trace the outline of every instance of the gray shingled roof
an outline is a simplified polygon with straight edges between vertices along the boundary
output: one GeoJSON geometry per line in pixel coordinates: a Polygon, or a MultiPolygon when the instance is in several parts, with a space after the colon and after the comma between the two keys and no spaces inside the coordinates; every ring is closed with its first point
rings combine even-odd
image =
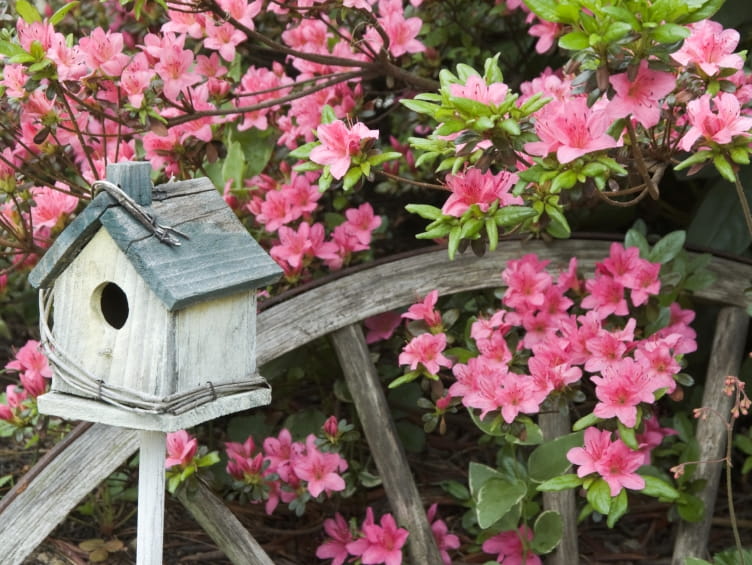
{"type": "Polygon", "coordinates": [[[154,189],[151,205],[143,207],[155,216],[160,223],[174,227],[187,235],[189,239],[180,238],[181,246],[172,246],[161,242],[105,192],[98,194],[91,202],[58,237],[29,275],[29,282],[36,288],[50,288],[57,277],[85,246],[100,227],[104,227],[148,285],[171,312],[195,303],[274,283],[283,272],[250,235],[224,201],[208,178],[161,184],[154,189]]]}

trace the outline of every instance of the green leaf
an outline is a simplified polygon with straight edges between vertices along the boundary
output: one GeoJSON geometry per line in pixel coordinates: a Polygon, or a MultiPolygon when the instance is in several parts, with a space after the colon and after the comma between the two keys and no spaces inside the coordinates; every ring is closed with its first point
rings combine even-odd
{"type": "Polygon", "coordinates": [[[220,461],[220,457],[218,451],[213,451],[208,453],[202,457],[196,460],[196,465],[199,467],[205,467],[213,465],[220,461]]]}
{"type": "Polygon", "coordinates": [[[289,153],[289,156],[298,159],[308,159],[312,149],[322,144],[317,141],[313,141],[298,147],[289,153]]]}
{"type": "Polygon", "coordinates": [[[612,529],[616,523],[628,510],[628,499],[626,489],[622,489],[619,494],[612,500],[607,520],[607,526],[612,529]]]}
{"type": "Polygon", "coordinates": [[[678,500],[681,495],[675,488],[667,483],[662,479],[651,476],[644,476],[645,486],[640,492],[643,494],[666,500],[673,501],[678,500]]]}
{"type": "Polygon", "coordinates": [[[553,0],[524,0],[525,5],[536,15],[541,19],[551,22],[559,22],[559,14],[557,10],[557,5],[560,2],[553,0]]]}
{"type": "Polygon", "coordinates": [[[413,99],[404,99],[399,101],[409,109],[417,113],[422,114],[427,114],[432,115],[436,112],[439,107],[437,104],[413,99]]]}
{"type": "Polygon", "coordinates": [[[534,209],[525,206],[509,205],[501,208],[495,213],[494,217],[498,226],[501,227],[513,227],[528,219],[535,217],[537,213],[534,209]]]}
{"type": "Polygon", "coordinates": [[[656,243],[649,253],[648,260],[655,263],[665,263],[676,257],[683,248],[686,240],[686,232],[682,230],[678,230],[668,234],[656,243]]]}
{"type": "Polygon", "coordinates": [[[492,478],[484,483],[479,490],[476,501],[476,514],[479,527],[485,529],[491,526],[500,519],[526,496],[527,490],[524,481],[508,481],[497,478],[492,478]]]}
{"type": "Polygon", "coordinates": [[[495,478],[504,479],[504,477],[498,470],[483,464],[471,461],[468,468],[468,483],[471,495],[476,497],[481,487],[490,479],[495,478]]]}
{"type": "Polygon", "coordinates": [[[549,217],[550,221],[546,228],[546,232],[558,239],[565,239],[571,237],[571,230],[565,217],[559,207],[547,203],[545,207],[545,211],[549,217]]]}
{"type": "Polygon", "coordinates": [[[670,23],[666,23],[655,28],[650,34],[653,39],[661,43],[669,43],[667,44],[675,43],[684,39],[690,35],[689,29],[684,26],[670,23]]]}
{"type": "Polygon", "coordinates": [[[78,6],[81,3],[78,1],[71,1],[60,8],[49,18],[49,23],[54,26],[61,22],[66,15],[74,8],[78,6]]]}
{"type": "Polygon", "coordinates": [[[571,465],[566,456],[569,450],[575,447],[581,447],[584,442],[584,432],[580,431],[555,438],[555,439],[547,441],[536,447],[530,455],[528,461],[528,470],[531,479],[538,482],[543,482],[563,474],[571,465]]]}
{"type": "Polygon", "coordinates": [[[449,233],[448,250],[448,255],[450,259],[454,259],[455,256],[458,249],[461,238],[460,236],[461,232],[461,228],[459,225],[452,228],[449,233]]]}
{"type": "Polygon", "coordinates": [[[402,158],[404,154],[397,152],[386,152],[382,153],[379,153],[368,157],[368,163],[372,166],[376,166],[380,165],[385,162],[393,160],[402,158]]]}
{"type": "Polygon", "coordinates": [[[42,18],[39,12],[35,6],[26,0],[16,0],[15,8],[17,13],[26,23],[42,22],[42,18]]]}
{"type": "Polygon", "coordinates": [[[358,167],[352,167],[345,175],[343,181],[343,189],[347,191],[356,185],[363,175],[362,170],[358,167]]]}
{"type": "Polygon", "coordinates": [[[677,511],[682,520],[695,523],[703,519],[704,515],[704,502],[698,497],[689,493],[683,492],[676,504],[677,511]]]}
{"type": "Polygon", "coordinates": [[[619,432],[619,435],[623,442],[629,447],[634,450],[639,450],[639,444],[636,438],[635,429],[626,427],[620,420],[617,420],[617,424],[619,432]]]}
{"type": "Polygon", "coordinates": [[[603,515],[608,515],[611,503],[611,496],[609,484],[603,479],[598,477],[591,485],[587,492],[587,501],[596,511],[603,515]]]}
{"type": "Polygon", "coordinates": [[[577,420],[573,425],[573,431],[579,431],[583,430],[596,424],[602,420],[591,412],[585,416],[577,420]]]}
{"type": "Polygon", "coordinates": [[[337,121],[337,117],[332,107],[327,104],[322,107],[321,114],[321,124],[328,124],[337,121]]]}
{"type": "Polygon", "coordinates": [[[713,565],[713,563],[712,563],[700,558],[691,557],[687,557],[685,561],[684,560],[684,565],[713,565]]]}
{"type": "Polygon", "coordinates": [[[315,434],[320,430],[327,418],[327,416],[320,410],[312,407],[299,410],[287,416],[283,423],[283,427],[287,428],[294,439],[301,439],[305,438],[310,434],[315,434]]]}
{"type": "Polygon", "coordinates": [[[625,247],[637,247],[640,252],[640,256],[646,260],[650,253],[650,246],[646,238],[641,232],[634,228],[627,231],[625,238],[625,247]]]}
{"type": "Polygon", "coordinates": [[[617,21],[611,24],[606,31],[603,38],[607,43],[612,43],[617,41],[623,38],[632,31],[632,27],[629,23],[617,21]]]}
{"type": "Polygon", "coordinates": [[[577,182],[577,172],[571,169],[568,169],[558,174],[554,179],[551,185],[551,193],[557,193],[564,189],[571,189],[577,182]]]}
{"type": "Polygon", "coordinates": [[[557,476],[546,481],[539,485],[538,484],[537,490],[542,492],[566,490],[579,487],[583,484],[583,479],[575,474],[565,474],[557,476]]]}
{"type": "MultiPolygon", "coordinates": [[[[700,245],[705,247],[736,254],[742,253],[752,242],[752,236],[747,229],[742,210],[736,192],[726,181],[720,179],[710,186],[695,213],[687,231],[687,243],[694,245],[700,245]]],[[[746,166],[740,169],[740,178],[745,189],[745,196],[749,201],[752,197],[752,167],[746,166]]]]}
{"type": "Polygon", "coordinates": [[[537,554],[546,554],[554,550],[561,540],[563,529],[563,521],[561,516],[558,512],[549,510],[544,512],[539,515],[534,524],[533,529],[534,535],[531,548],[537,554]]]}
{"type": "Polygon", "coordinates": [[[716,169],[720,174],[724,178],[730,182],[734,183],[736,179],[733,167],[723,155],[713,155],[713,163],[716,169]]]}
{"type": "Polygon", "coordinates": [[[692,11],[690,16],[681,23],[691,23],[706,19],[710,19],[721,7],[723,5],[725,0],[706,0],[699,9],[692,11]]]}
{"type": "Polygon", "coordinates": [[[413,381],[417,379],[421,374],[421,372],[417,370],[411,371],[395,379],[389,383],[388,388],[392,389],[413,381]]]}
{"type": "Polygon", "coordinates": [[[443,216],[441,209],[434,206],[423,204],[409,204],[405,206],[406,210],[411,213],[416,214],[425,219],[431,220],[435,220],[443,216]]]}
{"type": "Polygon", "coordinates": [[[710,151],[704,150],[696,152],[686,159],[674,166],[674,170],[678,171],[690,167],[690,166],[699,164],[709,160],[713,154],[710,151]]]}
{"type": "Polygon", "coordinates": [[[227,155],[222,166],[222,175],[225,183],[232,179],[236,186],[241,186],[245,178],[246,164],[245,158],[240,142],[235,141],[228,144],[227,155]]]}

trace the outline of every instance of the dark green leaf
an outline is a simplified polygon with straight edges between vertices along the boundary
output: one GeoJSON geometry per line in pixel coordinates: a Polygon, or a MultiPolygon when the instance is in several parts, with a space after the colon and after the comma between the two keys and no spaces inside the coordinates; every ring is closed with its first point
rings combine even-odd
{"type": "Polygon", "coordinates": [[[532,548],[535,553],[540,554],[546,554],[552,551],[559,543],[561,539],[563,530],[563,521],[561,515],[555,511],[545,511],[539,515],[534,524],[533,528],[534,536],[532,542],[532,548]]]}
{"type": "Polygon", "coordinates": [[[531,480],[541,482],[546,481],[555,477],[562,475],[571,465],[566,456],[569,450],[575,447],[582,447],[584,440],[584,432],[575,432],[547,441],[536,447],[530,455],[528,461],[528,468],[531,480]]]}
{"type": "Polygon", "coordinates": [[[479,526],[483,529],[490,527],[507,513],[515,505],[523,499],[527,491],[525,483],[521,481],[508,481],[496,478],[492,478],[484,483],[478,492],[476,500],[476,513],[479,526]]]}
{"type": "Polygon", "coordinates": [[[676,257],[683,248],[686,238],[686,232],[680,230],[669,233],[656,243],[651,250],[647,260],[657,263],[665,263],[676,257]]]}
{"type": "Polygon", "coordinates": [[[626,489],[622,489],[619,494],[612,501],[607,520],[607,526],[612,529],[616,522],[628,511],[628,499],[626,489]]]}
{"type": "Polygon", "coordinates": [[[698,497],[688,493],[682,493],[680,498],[677,502],[676,506],[678,514],[682,519],[689,522],[699,522],[704,517],[704,502],[698,497]]]}

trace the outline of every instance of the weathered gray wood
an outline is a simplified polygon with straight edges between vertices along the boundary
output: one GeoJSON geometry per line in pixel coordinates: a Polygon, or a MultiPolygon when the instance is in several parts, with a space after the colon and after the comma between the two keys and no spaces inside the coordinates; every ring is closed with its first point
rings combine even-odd
{"type": "Polygon", "coordinates": [[[703,396],[702,406],[711,410],[707,418],[701,418],[697,423],[696,437],[699,444],[700,452],[694,478],[707,480],[706,485],[698,495],[705,505],[705,513],[701,521],[693,523],[681,521],[679,525],[679,530],[674,546],[673,565],[683,565],[687,557],[709,558],[708,551],[708,542],[720,478],[724,464],[717,461],[725,456],[727,436],[726,422],[729,417],[733,399],[724,393],[725,377],[739,375],[749,323],[749,316],[743,308],[727,307],[721,310],[718,316],[703,396]]]}
{"type": "Polygon", "coordinates": [[[15,497],[0,515],[0,545],[3,565],[19,565],[75,507],[92,489],[116,470],[139,446],[136,432],[99,425],[94,425],[48,465],[15,497]]]}
{"type": "Polygon", "coordinates": [[[198,482],[196,489],[189,492],[186,488],[179,488],[175,495],[217,545],[234,565],[274,565],[274,563],[246,528],[227,507],[222,500],[215,495],[202,482],[198,482]]]}
{"type": "MultiPolygon", "coordinates": [[[[561,515],[563,522],[562,540],[554,552],[546,558],[546,565],[577,565],[579,561],[576,499],[574,490],[555,492],[543,492],[542,497],[544,509],[556,511],[561,515]]],[[[571,432],[571,423],[568,409],[566,405],[559,410],[552,412],[547,412],[539,414],[538,423],[543,433],[544,439],[548,440],[565,435],[571,432]]]]}
{"type": "Polygon", "coordinates": [[[140,162],[124,162],[108,164],[106,170],[106,180],[118,186],[138,203],[143,206],[147,206],[151,204],[152,200],[152,193],[153,185],[151,181],[152,166],[149,162],[144,161],[140,162]]]}
{"type": "Polygon", "coordinates": [[[163,555],[165,479],[166,433],[153,431],[139,431],[139,458],[138,497],[137,528],[137,565],[162,565],[163,555]]]}
{"type": "MultiPolygon", "coordinates": [[[[576,255],[580,267],[586,272],[591,272],[596,262],[604,259],[608,255],[610,242],[593,240],[564,240],[550,244],[540,241],[509,241],[500,243],[496,251],[479,258],[469,254],[459,256],[453,261],[449,260],[445,249],[434,250],[358,271],[298,295],[266,311],[259,317],[257,329],[260,339],[273,345],[276,355],[280,355],[353,322],[412,303],[436,288],[441,296],[465,291],[502,286],[500,274],[508,260],[518,258],[528,253],[537,253],[541,259],[550,259],[552,268],[565,268],[570,258],[576,255]]],[[[744,291],[752,277],[752,265],[714,257],[708,268],[717,277],[712,287],[695,293],[697,297],[724,304],[746,307],[744,291]]],[[[261,360],[263,346],[259,342],[259,364],[261,360]]]]}
{"type": "MultiPolygon", "coordinates": [[[[497,250],[480,259],[470,255],[459,256],[454,262],[448,260],[445,249],[436,249],[352,273],[343,272],[342,277],[277,304],[261,312],[258,318],[257,362],[259,366],[333,331],[376,314],[412,303],[416,297],[436,288],[443,294],[500,286],[500,271],[506,261],[530,253],[537,253],[541,259],[553,259],[555,264],[564,265],[569,257],[577,255],[582,269],[590,269],[608,253],[609,242],[568,240],[549,245],[542,242],[502,242],[497,250]]],[[[45,469],[46,483],[40,478],[33,481],[34,488],[26,488],[0,515],[0,548],[13,547],[13,552],[6,565],[16,565],[39,544],[88,492],[126,460],[137,448],[136,431],[96,426],[107,430],[104,442],[94,430],[66,451],[65,456],[54,459],[45,469]],[[49,483],[55,483],[64,495],[45,495],[49,483]],[[62,473],[75,478],[76,489],[69,488],[68,481],[57,482],[62,473]],[[15,523],[22,515],[23,523],[15,523]]],[[[744,289],[752,278],[752,266],[714,256],[708,268],[718,277],[713,287],[696,293],[698,297],[719,303],[745,307],[744,289]]],[[[185,190],[200,190],[195,182],[180,183],[185,190]]],[[[166,196],[156,191],[155,200],[166,196]]],[[[103,193],[96,198],[110,197],[103,193]]]]}
{"type": "Polygon", "coordinates": [[[413,478],[376,370],[371,361],[369,352],[361,327],[357,325],[351,325],[335,331],[331,335],[340,364],[371,452],[382,480],[385,491],[398,523],[407,528],[410,533],[407,542],[407,550],[412,564],[441,564],[442,560],[427,519],[420,495],[413,478]]]}

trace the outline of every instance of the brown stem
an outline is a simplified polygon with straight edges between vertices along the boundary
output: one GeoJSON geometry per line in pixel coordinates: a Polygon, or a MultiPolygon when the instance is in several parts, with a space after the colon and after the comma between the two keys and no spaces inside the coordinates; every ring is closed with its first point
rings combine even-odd
{"type": "Polygon", "coordinates": [[[411,179],[397,175],[380,170],[376,173],[393,180],[421,187],[435,190],[450,191],[448,187],[439,184],[427,183],[411,179]]]}
{"type": "Polygon", "coordinates": [[[76,115],[73,111],[67,99],[65,90],[60,87],[59,83],[55,83],[57,87],[56,89],[58,94],[62,100],[72,124],[82,149],[88,162],[93,175],[96,175],[96,167],[87,148],[83,135],[76,120],[76,115]]]}
{"type": "MultiPolygon", "coordinates": [[[[734,183],[741,206],[745,221],[750,235],[752,235],[752,216],[750,209],[741,181],[739,177],[738,170],[734,167],[734,183]]],[[[726,159],[730,162],[729,158],[726,159]]]]}
{"type": "Polygon", "coordinates": [[[656,201],[659,197],[659,190],[651,177],[647,169],[631,119],[627,119],[626,126],[632,147],[632,151],[634,156],[638,172],[639,172],[651,197],[656,201]]]}

